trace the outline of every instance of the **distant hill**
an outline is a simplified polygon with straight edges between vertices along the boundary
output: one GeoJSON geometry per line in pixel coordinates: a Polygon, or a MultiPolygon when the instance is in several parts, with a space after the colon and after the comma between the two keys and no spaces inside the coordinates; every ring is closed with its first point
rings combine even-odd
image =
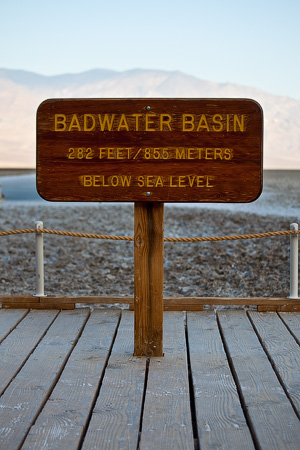
{"type": "Polygon", "coordinates": [[[0,69],[0,167],[35,167],[35,147],[36,111],[40,103],[47,98],[85,98],[89,97],[100,98],[145,97],[230,98],[252,98],[260,103],[264,111],[264,169],[300,169],[300,101],[288,97],[276,96],[254,88],[228,83],[217,83],[202,80],[180,72],[171,72],[155,70],[141,70],[137,69],[123,72],[117,72],[110,70],[97,69],[77,74],[66,74],[55,76],[44,76],[29,72],[16,70],[0,69]]]}

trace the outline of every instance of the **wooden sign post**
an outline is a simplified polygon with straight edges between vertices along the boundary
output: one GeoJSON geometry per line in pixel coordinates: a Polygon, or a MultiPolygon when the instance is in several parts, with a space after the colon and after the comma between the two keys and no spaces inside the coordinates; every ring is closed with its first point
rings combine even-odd
{"type": "Polygon", "coordinates": [[[37,190],[42,197],[51,201],[135,202],[135,355],[161,356],[163,351],[162,340],[163,320],[163,211],[165,202],[241,202],[250,202],[259,197],[262,189],[262,152],[263,116],[261,106],[253,100],[241,99],[56,99],[43,102],[37,110],[37,190]]]}
{"type": "Polygon", "coordinates": [[[161,356],[163,352],[163,264],[164,224],[164,204],[159,202],[151,203],[136,202],[135,205],[135,247],[134,251],[135,269],[134,275],[135,283],[134,301],[135,317],[135,356],[161,356]]]}

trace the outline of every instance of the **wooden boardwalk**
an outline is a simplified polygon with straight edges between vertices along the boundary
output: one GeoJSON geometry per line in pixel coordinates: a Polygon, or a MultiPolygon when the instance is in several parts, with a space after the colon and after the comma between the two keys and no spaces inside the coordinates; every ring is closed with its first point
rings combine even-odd
{"type": "Polygon", "coordinates": [[[261,449],[300,449],[300,312],[262,312],[238,310],[191,312],[164,312],[164,357],[134,357],[134,312],[81,308],[69,311],[0,309],[0,448],[5,450],[18,449],[83,449],[87,450],[98,449],[224,449],[228,450],[261,449]]]}

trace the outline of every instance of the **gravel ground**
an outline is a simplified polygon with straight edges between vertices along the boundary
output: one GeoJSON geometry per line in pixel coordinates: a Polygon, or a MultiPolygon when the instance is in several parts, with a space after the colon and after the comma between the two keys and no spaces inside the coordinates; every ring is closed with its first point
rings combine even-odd
{"type": "MultiPolygon", "coordinates": [[[[289,295],[289,236],[258,239],[216,242],[192,243],[165,243],[164,260],[164,296],[213,296],[248,297],[263,296],[280,297],[289,295]]],[[[46,235],[44,239],[45,245],[45,293],[49,295],[133,295],[134,289],[133,266],[133,242],[114,241],[46,235]]],[[[133,205],[111,204],[66,204],[7,202],[0,202],[0,230],[33,228],[36,220],[44,221],[44,228],[100,234],[133,235],[133,205]]],[[[174,207],[165,205],[165,236],[175,237],[188,236],[217,236],[239,234],[246,234],[289,229],[290,223],[298,219],[294,216],[276,215],[276,204],[274,208],[274,215],[255,214],[247,212],[241,212],[192,207],[174,207]]],[[[35,234],[1,237],[0,276],[0,294],[33,294],[35,290],[35,234]]],[[[283,199],[282,188],[280,194],[280,207],[284,206],[284,202],[289,202],[288,191],[283,199]]]]}

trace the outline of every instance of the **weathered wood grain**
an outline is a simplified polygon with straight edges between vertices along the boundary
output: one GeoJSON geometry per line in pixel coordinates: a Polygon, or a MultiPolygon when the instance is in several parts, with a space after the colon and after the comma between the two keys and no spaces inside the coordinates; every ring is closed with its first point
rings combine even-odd
{"type": "Polygon", "coordinates": [[[65,311],[61,312],[44,337],[18,374],[12,381],[0,399],[0,441],[2,449],[14,449],[19,447],[44,404],[53,388],[62,369],[72,350],[88,316],[88,310],[80,311],[65,311]]]}
{"type": "Polygon", "coordinates": [[[0,342],[2,342],[5,338],[17,325],[26,315],[29,311],[27,309],[21,310],[15,310],[7,311],[9,310],[0,309],[0,342]]]}
{"type": "Polygon", "coordinates": [[[265,313],[251,312],[250,317],[259,335],[261,341],[282,383],[300,418],[300,349],[299,345],[276,313],[265,313]]]}
{"type": "Polygon", "coordinates": [[[200,448],[204,450],[213,448],[227,450],[254,449],[254,445],[240,401],[236,386],[228,362],[216,320],[215,313],[206,311],[201,313],[187,313],[187,324],[190,358],[194,392],[199,440],[200,448]]]}
{"type": "Polygon", "coordinates": [[[168,449],[172,450],[181,449],[187,450],[194,449],[194,444],[189,393],[188,369],[187,362],[184,317],[183,313],[174,313],[166,312],[164,315],[164,356],[159,358],[151,358],[149,368],[140,445],[141,450],[149,450],[168,449]]]}
{"type": "Polygon", "coordinates": [[[300,346],[300,313],[281,313],[280,316],[284,322],[288,327],[290,331],[293,335],[297,341],[300,346]]]}
{"type": "Polygon", "coordinates": [[[99,395],[92,414],[90,422],[83,444],[82,450],[93,450],[103,449],[107,450],[124,449],[136,449],[138,440],[146,367],[146,358],[133,357],[134,347],[133,339],[134,335],[133,327],[134,321],[133,313],[124,310],[116,338],[101,387],[99,395]]]}
{"type": "MultiPolygon", "coordinates": [[[[153,449],[200,448],[251,449],[245,418],[252,435],[255,448],[262,450],[294,450],[299,448],[299,419],[292,403],[298,401],[297,382],[300,362],[299,350],[300,313],[263,313],[226,310],[215,313],[211,311],[187,313],[187,333],[194,390],[190,400],[187,350],[185,342],[184,313],[165,312],[164,328],[165,356],[152,358],[134,357],[134,312],[123,311],[116,337],[110,352],[110,347],[120,312],[100,310],[61,311],[37,344],[39,323],[46,330],[43,318],[56,312],[0,310],[0,334],[4,339],[0,347],[7,345],[4,357],[21,354],[23,342],[29,357],[0,397],[0,448],[7,450],[63,449],[70,450],[83,446],[84,450],[103,449],[153,449]],[[199,448],[196,429],[192,427],[192,419],[198,424],[199,448]],[[36,315],[36,320],[25,319],[36,315]],[[11,352],[8,343],[11,338],[11,352]]],[[[4,370],[1,359],[0,368],[4,370]]]]}
{"type": "Polygon", "coordinates": [[[113,340],[114,335],[119,321],[120,312],[114,311],[98,311],[92,313],[75,348],[70,357],[50,397],[34,425],[31,429],[21,449],[34,450],[60,448],[64,450],[78,448],[87,424],[95,399],[113,340]]]}
{"type": "MultiPolygon", "coordinates": [[[[198,311],[203,309],[203,305],[224,305],[231,307],[242,305],[249,306],[251,305],[267,311],[296,311],[300,308],[298,299],[291,299],[283,297],[278,298],[264,297],[242,297],[238,298],[228,297],[164,297],[164,310],[173,311],[198,311]]],[[[134,307],[134,296],[128,296],[47,296],[47,302],[31,296],[2,296],[0,299],[3,308],[11,309],[16,308],[27,308],[37,309],[41,308],[48,309],[51,304],[54,309],[61,309],[74,308],[75,305],[86,304],[128,304],[133,311],[134,307]]]]}
{"type": "Polygon", "coordinates": [[[277,312],[295,312],[300,311],[300,304],[293,304],[289,303],[289,304],[280,305],[268,306],[259,306],[257,307],[257,311],[262,312],[272,312],[270,311],[277,312]]]}
{"type": "Polygon", "coordinates": [[[39,107],[37,113],[37,189],[41,196],[48,200],[61,201],[112,201],[143,202],[148,198],[150,202],[247,202],[255,200],[261,194],[262,178],[263,115],[260,105],[250,99],[149,99],[127,99],[52,99],[44,101],[39,107]]]}
{"type": "Polygon", "coordinates": [[[45,334],[53,321],[58,314],[58,311],[40,311],[38,312],[30,312],[25,317],[0,345],[0,359],[1,363],[0,368],[0,396],[23,365],[45,334]],[[27,333],[29,329],[31,333],[27,333]]]}
{"type": "Polygon", "coordinates": [[[135,282],[134,293],[135,323],[135,336],[134,334],[135,345],[134,352],[135,356],[162,356],[163,350],[163,254],[164,244],[163,240],[164,234],[164,203],[148,203],[140,202],[135,204],[134,226],[135,230],[134,257],[134,278],[135,282]]]}
{"type": "Polygon", "coordinates": [[[231,361],[238,385],[253,433],[256,442],[259,442],[259,449],[278,450],[286,449],[298,450],[300,439],[300,422],[273,369],[245,312],[241,311],[219,311],[218,316],[229,357],[231,361]]]}

